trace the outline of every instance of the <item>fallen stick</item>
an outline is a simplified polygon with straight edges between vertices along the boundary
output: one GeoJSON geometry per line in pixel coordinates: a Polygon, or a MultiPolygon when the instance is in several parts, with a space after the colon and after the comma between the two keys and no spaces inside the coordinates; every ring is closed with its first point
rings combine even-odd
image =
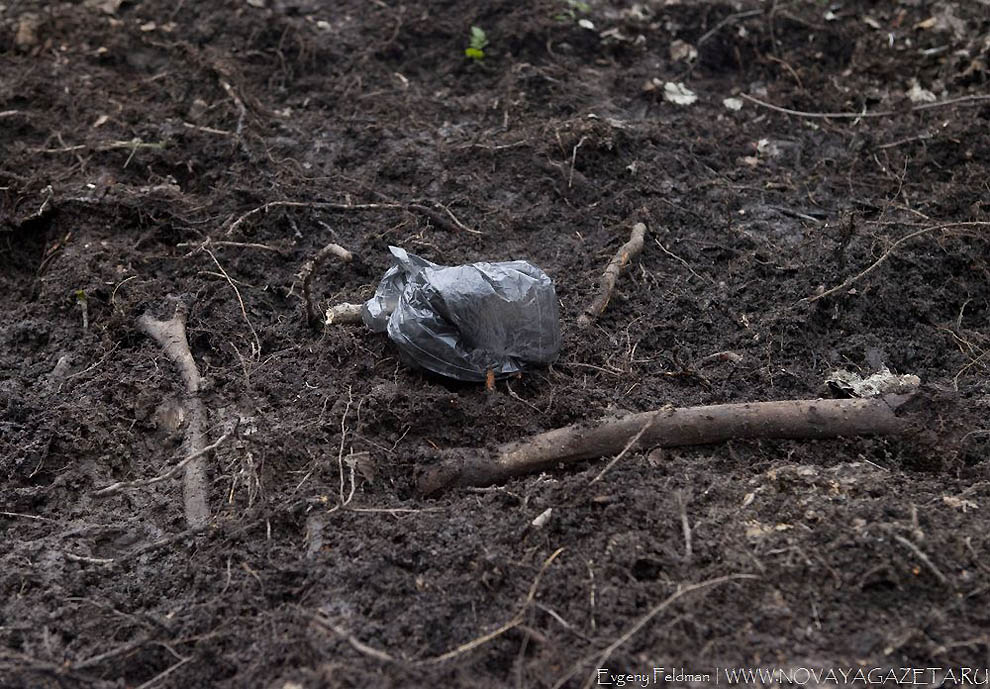
{"type": "Polygon", "coordinates": [[[622,270],[629,260],[641,252],[643,248],[646,226],[642,223],[635,223],[632,229],[630,238],[616,253],[607,266],[600,280],[600,290],[598,295],[577,321],[578,325],[583,328],[588,327],[606,308],[614,291],[617,280],[622,270]]]}
{"type": "Polygon", "coordinates": [[[912,425],[896,411],[914,396],[909,394],[892,394],[872,399],[802,400],[698,406],[679,409],[665,408],[602,421],[597,424],[579,423],[500,445],[495,450],[460,448],[443,451],[440,464],[427,470],[417,485],[422,494],[431,495],[453,487],[485,486],[503,482],[511,477],[556,466],[618,453],[639,432],[638,447],[670,447],[711,444],[737,439],[816,439],[846,436],[901,434],[912,425]]]}
{"type": "Polygon", "coordinates": [[[189,348],[185,330],[186,312],[185,306],[180,303],[173,317],[167,321],[158,320],[148,313],[143,314],[137,321],[139,330],[159,343],[165,354],[176,366],[185,387],[184,404],[187,422],[183,447],[183,453],[187,459],[184,470],[183,498],[186,522],[191,529],[205,526],[209,519],[208,491],[206,478],[204,428],[206,412],[198,393],[201,385],[201,378],[189,348]]]}

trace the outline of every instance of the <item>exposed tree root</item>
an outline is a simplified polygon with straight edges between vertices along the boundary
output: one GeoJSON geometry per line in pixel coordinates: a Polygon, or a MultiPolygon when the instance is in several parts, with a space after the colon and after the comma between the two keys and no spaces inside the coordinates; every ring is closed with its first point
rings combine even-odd
{"type": "Polygon", "coordinates": [[[124,490],[152,485],[172,478],[186,467],[189,463],[214,450],[220,445],[231,435],[232,431],[226,433],[213,443],[196,451],[192,454],[185,457],[165,472],[153,478],[115,483],[93,493],[93,497],[102,497],[109,496],[124,490]]]}
{"type": "Polygon", "coordinates": [[[542,578],[553,561],[565,550],[562,546],[546,559],[538,572],[520,609],[514,617],[496,629],[461,645],[440,655],[414,661],[400,659],[384,651],[365,644],[348,631],[319,614],[314,614],[304,611],[305,615],[319,626],[334,632],[346,640],[359,653],[384,663],[396,663],[421,666],[426,665],[441,664],[485,645],[512,629],[521,626],[529,608],[534,602],[536,593],[542,578]]]}
{"type": "Polygon", "coordinates": [[[638,447],[669,447],[709,444],[735,439],[815,439],[847,436],[901,434],[912,426],[898,411],[913,395],[888,395],[875,399],[800,400],[703,406],[679,409],[665,408],[602,421],[597,424],[579,423],[501,445],[494,450],[461,448],[444,451],[442,462],[425,473],[417,484],[421,493],[428,495],[459,486],[485,486],[501,482],[513,476],[546,469],[561,463],[569,463],[618,453],[639,433],[638,447]]]}
{"type": "Polygon", "coordinates": [[[362,203],[354,204],[350,203],[287,201],[271,201],[243,214],[227,226],[225,234],[231,236],[243,222],[249,218],[260,213],[264,213],[273,208],[308,208],[322,210],[345,212],[358,211],[372,211],[395,210],[418,213],[426,217],[445,229],[454,231],[461,230],[474,234],[482,234],[481,232],[463,224],[446,205],[436,202],[431,202],[443,210],[447,217],[421,203],[414,202],[402,203],[392,201],[375,203],[362,203]]]}
{"type": "Polygon", "coordinates": [[[344,262],[350,262],[353,258],[353,253],[335,243],[330,243],[325,246],[311,259],[305,262],[299,272],[298,277],[301,278],[307,318],[311,326],[320,322],[321,316],[312,299],[311,290],[312,275],[322,262],[330,255],[334,255],[344,262]]]}
{"type": "Polygon", "coordinates": [[[740,97],[759,106],[781,113],[804,118],[825,119],[849,119],[858,120],[866,118],[887,117],[959,104],[965,104],[978,103],[990,99],[988,95],[970,95],[937,102],[921,104],[906,110],[892,111],[894,110],[866,112],[811,112],[794,110],[778,106],[761,100],[741,92],[740,97]]]}
{"type": "Polygon", "coordinates": [[[578,319],[577,324],[583,328],[589,326],[606,308],[614,291],[617,280],[622,270],[629,260],[641,252],[643,248],[646,226],[642,223],[637,223],[633,226],[630,238],[616,253],[606,267],[600,281],[600,291],[592,303],[578,319]]]}
{"type": "Polygon", "coordinates": [[[205,526],[209,519],[208,489],[206,478],[204,428],[206,417],[205,407],[199,397],[201,378],[189,348],[185,330],[186,308],[180,302],[173,317],[167,321],[158,320],[149,313],[143,314],[137,321],[138,328],[161,345],[165,354],[176,365],[185,387],[184,404],[187,422],[183,447],[183,453],[187,461],[185,465],[183,495],[186,522],[191,529],[205,526]]]}
{"type": "Polygon", "coordinates": [[[975,227],[984,228],[989,227],[989,222],[969,222],[949,223],[926,227],[908,234],[895,241],[880,257],[861,272],[847,279],[839,285],[815,295],[808,297],[803,300],[810,303],[829,296],[838,292],[846,290],[856,282],[868,275],[890,258],[894,251],[901,245],[923,235],[933,232],[959,228],[975,227]]]}

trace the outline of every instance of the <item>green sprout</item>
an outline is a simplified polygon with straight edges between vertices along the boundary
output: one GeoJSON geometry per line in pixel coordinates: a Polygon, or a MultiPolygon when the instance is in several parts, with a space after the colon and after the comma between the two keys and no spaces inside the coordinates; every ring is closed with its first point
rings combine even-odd
{"type": "Polygon", "coordinates": [[[554,16],[555,20],[561,22],[575,21],[579,14],[586,14],[590,12],[591,8],[589,4],[582,0],[564,0],[563,4],[564,6],[563,10],[554,16]]]}
{"type": "Polygon", "coordinates": [[[76,303],[80,308],[82,314],[83,330],[88,330],[89,321],[88,308],[88,299],[84,289],[77,289],[74,293],[76,303]]]}
{"type": "Polygon", "coordinates": [[[476,61],[481,61],[485,56],[484,48],[488,45],[486,33],[479,27],[472,25],[469,42],[469,47],[465,49],[465,56],[471,58],[476,61]]]}

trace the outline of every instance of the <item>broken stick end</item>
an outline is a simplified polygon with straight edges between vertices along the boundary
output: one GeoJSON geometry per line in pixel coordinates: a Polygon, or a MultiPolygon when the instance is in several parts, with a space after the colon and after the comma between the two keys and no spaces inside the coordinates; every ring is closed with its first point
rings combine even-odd
{"type": "Polygon", "coordinates": [[[424,471],[417,482],[417,492],[426,497],[431,497],[455,487],[484,486],[493,484],[503,477],[488,451],[483,449],[457,448],[441,451],[441,461],[424,471]]]}
{"type": "Polygon", "coordinates": [[[345,324],[358,324],[363,322],[363,304],[340,303],[327,308],[324,319],[324,325],[345,324]]]}

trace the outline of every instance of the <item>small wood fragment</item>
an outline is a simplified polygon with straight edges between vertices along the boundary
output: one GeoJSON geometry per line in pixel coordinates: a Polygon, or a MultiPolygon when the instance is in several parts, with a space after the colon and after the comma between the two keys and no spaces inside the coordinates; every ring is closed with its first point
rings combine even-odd
{"type": "Polygon", "coordinates": [[[645,223],[637,223],[633,225],[629,240],[618,250],[606,267],[600,280],[600,291],[591,304],[579,318],[577,322],[580,327],[586,328],[599,316],[604,312],[614,292],[616,283],[621,272],[627,263],[642,251],[646,227],[645,223]]]}
{"type": "Polygon", "coordinates": [[[346,324],[354,324],[363,322],[362,315],[363,304],[341,303],[328,307],[325,313],[325,325],[346,324]]]}

